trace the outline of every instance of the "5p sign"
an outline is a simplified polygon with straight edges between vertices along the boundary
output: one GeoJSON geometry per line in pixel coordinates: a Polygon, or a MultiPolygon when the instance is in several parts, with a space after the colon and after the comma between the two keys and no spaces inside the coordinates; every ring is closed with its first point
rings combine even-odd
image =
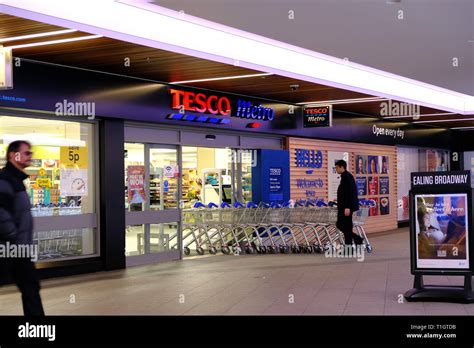
{"type": "Polygon", "coordinates": [[[87,147],[71,146],[62,146],[60,149],[60,162],[61,168],[67,168],[86,169],[88,160],[87,155],[87,147]]]}
{"type": "Polygon", "coordinates": [[[332,105],[325,105],[327,106],[307,107],[303,107],[303,128],[318,127],[332,127],[332,105]]]}

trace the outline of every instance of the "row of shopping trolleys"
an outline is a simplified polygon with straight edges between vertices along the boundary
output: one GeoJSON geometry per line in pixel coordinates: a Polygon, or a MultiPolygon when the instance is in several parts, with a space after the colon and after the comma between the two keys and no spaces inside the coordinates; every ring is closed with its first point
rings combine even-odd
{"type": "MultiPolygon", "coordinates": [[[[309,200],[289,201],[282,204],[274,203],[262,203],[256,204],[252,202],[245,204],[236,201],[233,205],[223,202],[220,206],[211,202],[207,206],[200,202],[196,202],[192,209],[183,210],[182,232],[184,253],[189,256],[194,249],[199,256],[206,253],[215,254],[220,251],[224,254],[283,253],[324,253],[330,248],[336,248],[340,244],[344,244],[344,237],[341,231],[336,228],[337,214],[337,205],[333,202],[326,203],[321,199],[309,200]]],[[[371,200],[360,200],[360,209],[353,213],[353,224],[355,233],[363,238],[366,250],[370,253],[372,248],[363,227],[368,214],[369,208],[376,203],[371,200]]]]}

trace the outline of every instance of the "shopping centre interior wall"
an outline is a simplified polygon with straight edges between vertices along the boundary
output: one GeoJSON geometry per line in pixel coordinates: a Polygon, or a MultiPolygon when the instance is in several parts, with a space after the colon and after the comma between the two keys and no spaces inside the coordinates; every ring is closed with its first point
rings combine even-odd
{"type": "MultiPolygon", "coordinates": [[[[288,138],[287,145],[290,156],[290,177],[291,199],[322,198],[326,201],[334,199],[334,191],[337,187],[338,177],[330,174],[334,167],[329,168],[329,156],[333,160],[342,159],[340,155],[344,152],[348,152],[348,169],[356,179],[366,179],[366,194],[358,197],[363,198],[376,199],[377,207],[371,211],[373,216],[369,216],[366,221],[365,230],[369,233],[397,229],[397,152],[395,146],[389,146],[331,141],[299,138],[288,138]],[[377,173],[373,174],[360,173],[356,172],[356,160],[360,156],[366,159],[363,166],[367,167],[367,159],[388,157],[388,173],[382,175],[380,165],[377,163],[377,173]],[[319,168],[314,167],[298,166],[296,157],[297,149],[321,151],[322,157],[322,162],[319,168]],[[381,178],[385,182],[384,189],[386,190],[386,182],[388,179],[388,194],[381,194],[381,178]],[[369,181],[376,184],[376,194],[370,194],[369,181]],[[386,206],[382,208],[381,200],[386,206]],[[333,183],[330,182],[333,177],[333,183]],[[330,191],[332,187],[332,195],[330,191]]],[[[314,165],[319,166],[319,162],[314,165]]]]}

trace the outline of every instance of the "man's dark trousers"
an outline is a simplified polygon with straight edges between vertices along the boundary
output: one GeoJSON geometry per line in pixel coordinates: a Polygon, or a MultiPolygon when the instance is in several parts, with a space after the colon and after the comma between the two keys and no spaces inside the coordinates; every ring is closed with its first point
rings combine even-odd
{"type": "Polygon", "coordinates": [[[337,228],[343,232],[345,240],[345,244],[351,245],[353,241],[353,227],[352,214],[349,214],[349,216],[345,216],[344,214],[344,210],[339,209],[338,211],[337,228]]]}
{"type": "Polygon", "coordinates": [[[0,277],[2,280],[7,279],[14,282],[21,292],[24,314],[26,316],[45,316],[40,295],[40,284],[34,264],[29,258],[4,258],[0,260],[0,277]]]}

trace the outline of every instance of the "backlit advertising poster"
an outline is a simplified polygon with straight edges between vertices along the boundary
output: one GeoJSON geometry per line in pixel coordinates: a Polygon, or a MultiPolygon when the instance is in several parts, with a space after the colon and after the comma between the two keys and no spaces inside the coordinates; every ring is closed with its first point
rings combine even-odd
{"type": "Polygon", "coordinates": [[[370,207],[369,210],[369,216],[375,216],[379,215],[379,198],[374,198],[376,197],[371,198],[369,197],[368,199],[373,201],[375,204],[375,205],[370,207]]]}
{"type": "Polygon", "coordinates": [[[363,177],[356,177],[356,181],[357,189],[358,196],[363,196],[367,195],[367,178],[363,177]]]}
{"type": "Polygon", "coordinates": [[[128,202],[131,204],[140,204],[144,203],[146,198],[145,195],[144,187],[145,167],[137,165],[138,166],[127,166],[127,174],[128,196],[128,202]]]}
{"type": "Polygon", "coordinates": [[[365,155],[356,155],[356,161],[355,159],[356,169],[356,174],[367,174],[367,156],[365,155]]]}
{"type": "Polygon", "coordinates": [[[389,197],[381,197],[380,200],[380,215],[389,215],[390,213],[390,204],[389,197]]]}
{"type": "Polygon", "coordinates": [[[389,174],[389,157],[387,156],[380,156],[378,157],[379,163],[379,173],[382,174],[389,174]]]}
{"type": "Polygon", "coordinates": [[[379,180],[379,191],[381,195],[386,195],[390,193],[389,190],[389,177],[380,177],[379,180]]]}
{"type": "Polygon", "coordinates": [[[379,184],[379,178],[377,177],[369,177],[368,180],[368,190],[370,195],[377,195],[379,191],[378,192],[379,184]]]}
{"type": "Polygon", "coordinates": [[[416,262],[417,268],[434,269],[469,269],[468,240],[468,196],[464,193],[457,193],[453,194],[415,194],[415,204],[416,262]]]}
{"type": "Polygon", "coordinates": [[[370,174],[377,174],[379,173],[379,169],[378,164],[379,166],[379,160],[378,156],[368,156],[367,165],[367,173],[370,174]]]}

